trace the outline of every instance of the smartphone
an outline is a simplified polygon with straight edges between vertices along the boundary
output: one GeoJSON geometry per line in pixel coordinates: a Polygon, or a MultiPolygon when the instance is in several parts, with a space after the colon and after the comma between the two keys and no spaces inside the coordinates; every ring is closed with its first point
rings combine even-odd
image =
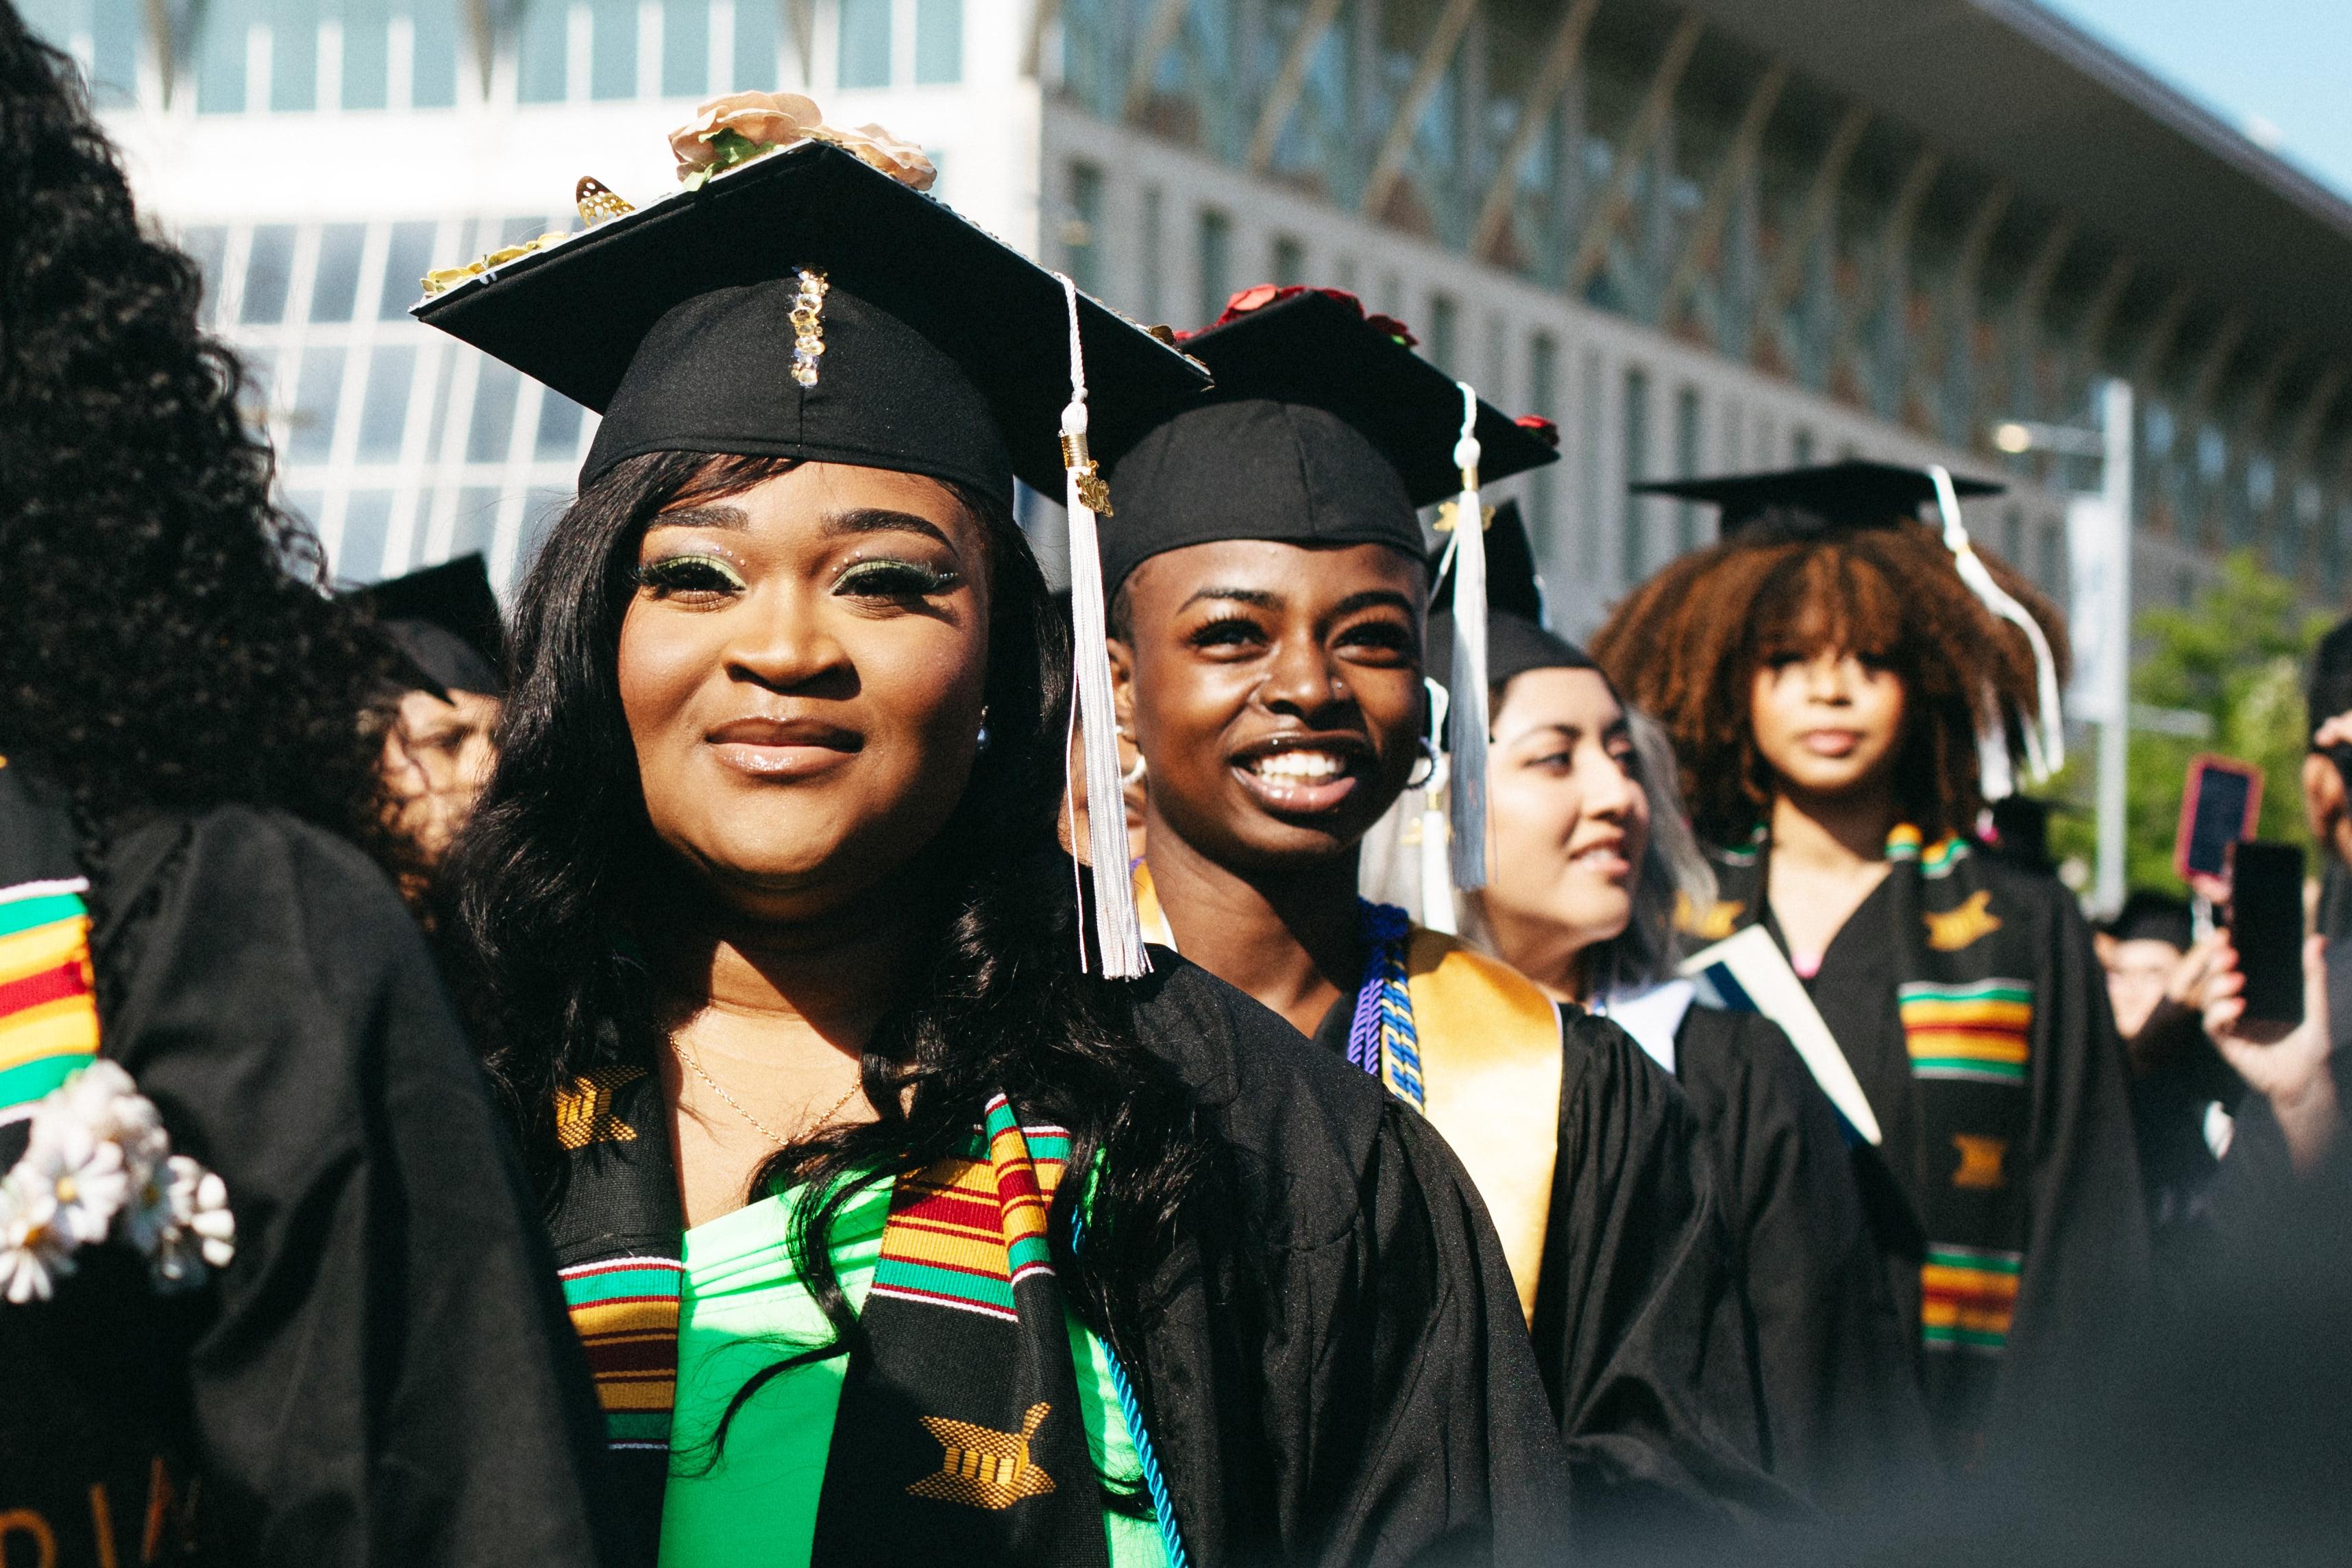
{"type": "Polygon", "coordinates": [[[2304,935],[2303,888],[2305,858],[2300,846],[2247,839],[2235,845],[2231,856],[2230,938],[2244,979],[2247,1019],[2292,1026],[2304,1019],[2304,986],[2301,952],[2304,935]]]}
{"type": "Polygon", "coordinates": [[[2185,881],[2196,877],[2221,879],[2228,875],[2231,846],[2252,836],[2259,813],[2263,778],[2259,770],[2248,763],[2210,753],[2193,757],[2188,771],[2176,843],[2175,870],[2185,881]]]}

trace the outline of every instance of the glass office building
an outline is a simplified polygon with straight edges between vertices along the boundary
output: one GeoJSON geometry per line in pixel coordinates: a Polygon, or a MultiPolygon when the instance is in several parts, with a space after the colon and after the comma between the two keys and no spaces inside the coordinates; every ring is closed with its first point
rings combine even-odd
{"type": "Polygon", "coordinates": [[[2063,595],[2065,492],[2095,478],[2082,464],[1994,448],[1999,421],[2086,422],[2098,377],[2132,380],[2140,405],[2135,597],[2182,600],[2229,550],[2252,549],[2325,604],[2344,600],[2352,528],[2352,207],[2032,5],[1944,7],[1924,44],[1882,0],[31,0],[34,25],[80,59],[150,210],[205,261],[215,327],[246,353],[291,502],[316,520],[341,574],[362,579],[482,547],[504,577],[569,490],[593,417],[406,319],[422,272],[576,220],[569,198],[582,174],[643,201],[673,179],[662,133],[715,90],[806,89],[838,124],[880,121],[933,152],[946,200],[1137,317],[1192,327],[1256,280],[1335,283],[1410,322],[1430,354],[1500,402],[1559,422],[1564,461],[1521,482],[1563,625],[1580,630],[1627,584],[1707,536],[1702,510],[1626,496],[1630,479],[1861,454],[2009,479],[2011,493],[1969,509],[1977,535],[2063,595]]]}

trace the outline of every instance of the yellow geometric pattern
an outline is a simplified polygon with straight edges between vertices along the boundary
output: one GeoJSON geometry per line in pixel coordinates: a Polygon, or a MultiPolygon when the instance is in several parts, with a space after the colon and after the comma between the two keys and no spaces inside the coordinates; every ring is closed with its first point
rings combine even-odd
{"type": "Polygon", "coordinates": [[[1990,891],[1980,889],[1957,908],[1948,911],[1927,911],[1921,916],[1927,928],[1927,945],[1934,951],[1948,952],[1959,952],[2002,927],[2003,921],[1990,912],[1990,891]]]}
{"type": "Polygon", "coordinates": [[[602,1142],[635,1142],[638,1133],[613,1113],[616,1090],[645,1074],[642,1067],[618,1066],[596,1069],[557,1090],[554,1099],[555,1129],[560,1147],[573,1152],[602,1142]]]}
{"type": "Polygon", "coordinates": [[[1054,1491],[1054,1479],[1030,1458],[1030,1443],[1051,1409],[1043,1401],[1029,1407],[1017,1435],[942,1417],[921,1416],[921,1424],[944,1447],[942,1469],[908,1485],[908,1494],[999,1512],[1027,1498],[1054,1491]]]}

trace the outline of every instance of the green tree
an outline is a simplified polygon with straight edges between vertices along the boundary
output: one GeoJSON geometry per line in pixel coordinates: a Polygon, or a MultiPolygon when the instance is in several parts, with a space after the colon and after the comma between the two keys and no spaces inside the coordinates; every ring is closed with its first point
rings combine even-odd
{"type": "MultiPolygon", "coordinates": [[[[2264,776],[2258,835],[2269,839],[2307,844],[2298,775],[2306,743],[2303,682],[2309,653],[2335,620],[2329,613],[2303,608],[2294,584],[2263,569],[2253,550],[2230,555],[2220,577],[2189,609],[2151,608],[2137,617],[2139,657],[2132,678],[2135,701],[2206,715],[2213,726],[2210,739],[2197,740],[2135,729],[2127,770],[2127,885],[2185,894],[2171,865],[2187,767],[2199,752],[2219,752],[2256,765],[2264,776]]],[[[2095,854],[2095,754],[2077,753],[2052,793],[2077,807],[2053,825],[2053,852],[2090,862],[2095,854]]]]}

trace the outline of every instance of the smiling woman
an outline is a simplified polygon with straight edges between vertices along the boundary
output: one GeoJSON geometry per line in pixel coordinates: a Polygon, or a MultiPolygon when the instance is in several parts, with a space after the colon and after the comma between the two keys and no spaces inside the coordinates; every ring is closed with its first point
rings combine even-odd
{"type": "MultiPolygon", "coordinates": [[[[567,1298],[594,1369],[615,1455],[614,1562],[668,1563],[1405,1562],[1441,1541],[1522,1561],[1547,1545],[1559,1478],[1493,1237],[1443,1145],[1233,991],[1180,962],[1122,981],[1055,837],[1076,684],[1109,685],[1099,638],[1076,651],[1012,513],[1013,475],[1105,510],[1084,432],[1137,426],[1200,381],[1192,366],[940,208],[826,145],[738,155],[730,172],[425,308],[425,319],[508,353],[604,414],[576,504],[554,525],[521,590],[501,762],[457,858],[457,931],[498,1079],[548,1198],[567,1298]],[[583,300],[632,314],[626,361],[582,367],[583,300]]],[[[1074,547],[1081,625],[1093,551],[1074,547]]]]}

